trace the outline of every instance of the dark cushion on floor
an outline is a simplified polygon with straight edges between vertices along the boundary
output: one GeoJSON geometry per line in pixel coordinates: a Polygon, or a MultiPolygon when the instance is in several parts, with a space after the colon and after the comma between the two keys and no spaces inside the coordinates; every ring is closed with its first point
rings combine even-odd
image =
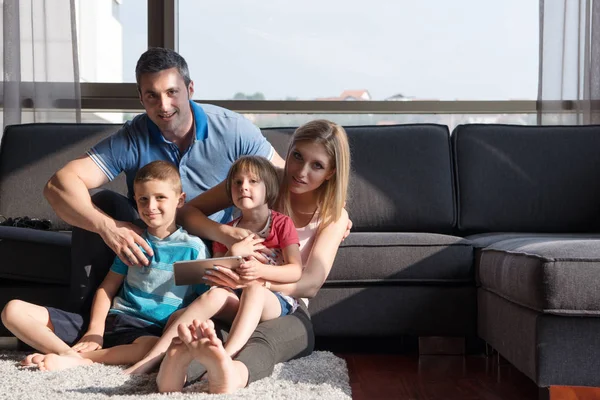
{"type": "Polygon", "coordinates": [[[42,231],[26,228],[8,227],[0,226],[0,274],[0,278],[32,282],[70,285],[71,250],[71,234],[66,232],[54,232],[42,231]]]}
{"type": "Polygon", "coordinates": [[[382,283],[447,283],[473,282],[473,254],[472,247],[469,241],[462,238],[448,235],[425,233],[353,233],[341,244],[336,257],[333,268],[326,283],[382,283]]]}
{"type": "Polygon", "coordinates": [[[600,293],[597,289],[600,285],[600,237],[575,237],[567,235],[546,235],[516,238],[497,242],[482,250],[477,273],[482,287],[513,302],[540,312],[561,315],[600,315],[600,293]]]}
{"type": "MultiPolygon", "coordinates": [[[[380,126],[346,127],[352,154],[352,170],[347,209],[353,222],[353,232],[428,232],[451,233],[454,228],[455,216],[454,193],[449,132],[447,126],[430,124],[380,126]]],[[[294,129],[263,129],[262,132],[284,157],[289,137],[294,129]]]]}
{"type": "Polygon", "coordinates": [[[598,151],[600,144],[600,126],[530,126],[479,124],[457,126],[452,135],[453,149],[455,153],[458,201],[458,228],[464,232],[504,232],[508,231],[557,233],[562,232],[600,232],[600,169],[598,151]]]}

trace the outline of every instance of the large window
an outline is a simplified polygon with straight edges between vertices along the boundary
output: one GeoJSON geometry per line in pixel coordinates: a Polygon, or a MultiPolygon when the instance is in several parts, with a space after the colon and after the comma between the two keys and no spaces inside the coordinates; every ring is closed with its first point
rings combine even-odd
{"type": "Polygon", "coordinates": [[[196,84],[196,99],[304,100],[535,100],[537,96],[538,72],[539,3],[535,1],[511,0],[425,0],[374,0],[367,2],[356,0],[313,0],[297,1],[265,0],[258,1],[242,0],[205,1],[178,0],[179,51],[187,60],[196,84]]]}
{"type": "Polygon", "coordinates": [[[97,82],[112,83],[135,82],[134,69],[138,56],[146,50],[148,41],[147,18],[147,0],[80,0],[76,2],[77,12],[78,47],[81,82],[97,82]]]}

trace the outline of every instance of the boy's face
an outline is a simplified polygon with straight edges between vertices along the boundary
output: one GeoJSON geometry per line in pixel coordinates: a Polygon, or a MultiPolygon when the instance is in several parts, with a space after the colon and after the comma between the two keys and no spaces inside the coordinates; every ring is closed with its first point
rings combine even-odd
{"type": "Polygon", "coordinates": [[[240,210],[247,210],[256,208],[266,204],[266,187],[263,181],[257,176],[249,172],[244,172],[234,175],[231,184],[231,194],[233,202],[240,210]]]}
{"type": "Polygon", "coordinates": [[[175,222],[176,210],[184,205],[185,199],[185,193],[177,193],[174,188],[172,183],[167,181],[152,180],[134,184],[135,199],[140,216],[149,228],[159,228],[168,227],[175,222]]]}

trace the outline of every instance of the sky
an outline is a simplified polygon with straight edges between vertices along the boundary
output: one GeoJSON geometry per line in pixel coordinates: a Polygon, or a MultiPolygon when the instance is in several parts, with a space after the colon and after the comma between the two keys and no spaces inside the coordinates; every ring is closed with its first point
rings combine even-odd
{"type": "MultiPolygon", "coordinates": [[[[250,94],[261,91],[268,100],[282,100],[287,98],[310,99],[339,96],[343,90],[367,89],[373,100],[381,100],[399,93],[413,99],[442,100],[533,100],[537,97],[539,38],[539,2],[535,0],[369,0],[219,0],[179,0],[179,51],[187,61],[196,90],[195,99],[230,99],[238,92],[250,94]]],[[[147,19],[140,16],[140,7],[145,7],[145,0],[124,0],[121,12],[124,29],[124,81],[134,81],[135,62],[146,46],[146,32],[138,26],[147,19]]]]}

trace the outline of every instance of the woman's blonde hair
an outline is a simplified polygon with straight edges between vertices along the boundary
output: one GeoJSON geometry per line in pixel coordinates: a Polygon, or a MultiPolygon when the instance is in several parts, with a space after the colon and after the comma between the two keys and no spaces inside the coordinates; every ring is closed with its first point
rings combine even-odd
{"type": "MultiPolygon", "coordinates": [[[[346,202],[350,171],[350,152],[347,135],[343,127],[328,120],[321,119],[311,121],[297,128],[292,136],[286,157],[286,168],[283,176],[287,176],[287,162],[293,149],[298,142],[311,142],[318,143],[323,145],[335,169],[334,174],[319,187],[318,205],[320,209],[320,220],[319,231],[339,219],[346,202]]],[[[294,213],[291,207],[289,185],[287,179],[283,179],[280,190],[279,202],[280,210],[285,214],[293,217],[294,213]]]]}

